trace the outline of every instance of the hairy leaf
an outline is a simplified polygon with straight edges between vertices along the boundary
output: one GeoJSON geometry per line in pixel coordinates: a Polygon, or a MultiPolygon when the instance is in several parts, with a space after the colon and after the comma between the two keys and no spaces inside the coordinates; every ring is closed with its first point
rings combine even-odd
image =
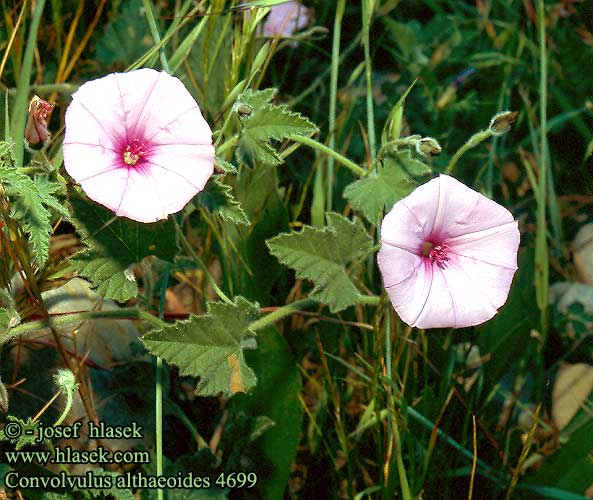
{"type": "Polygon", "coordinates": [[[20,427],[21,431],[19,437],[13,438],[6,436],[4,430],[0,430],[0,441],[9,441],[15,444],[16,450],[20,450],[24,446],[35,443],[37,430],[40,421],[33,422],[30,416],[26,421],[13,415],[8,415],[7,418],[8,422],[17,423],[20,427]]]}
{"type": "Polygon", "coordinates": [[[0,333],[4,332],[20,323],[20,317],[16,309],[14,300],[7,289],[0,289],[0,333]]]}
{"type": "Polygon", "coordinates": [[[398,201],[409,194],[418,184],[413,178],[430,173],[429,167],[412,157],[410,151],[406,151],[387,156],[374,172],[368,176],[352,183],[344,191],[344,197],[357,209],[361,210],[368,220],[377,225],[382,217],[383,211],[388,210],[398,201]]]}
{"type": "Polygon", "coordinates": [[[131,265],[150,255],[154,255],[165,261],[174,261],[177,250],[174,222],[170,220],[149,224],[143,224],[121,217],[117,217],[110,211],[82,197],[74,188],[69,188],[69,200],[72,207],[73,219],[77,230],[89,248],[71,258],[71,263],[80,275],[90,280],[102,296],[119,301],[125,301],[137,295],[137,286],[132,274],[128,269],[131,265]]]}
{"type": "Polygon", "coordinates": [[[283,233],[267,241],[270,252],[284,264],[295,270],[298,278],[305,278],[314,282],[313,298],[327,304],[332,312],[340,311],[356,303],[361,295],[347,274],[346,266],[353,261],[368,254],[372,248],[373,240],[359,220],[351,221],[337,213],[327,213],[327,226],[321,229],[306,226],[299,232],[283,233]]]}
{"type": "Polygon", "coordinates": [[[285,105],[274,105],[270,103],[275,94],[275,89],[268,89],[257,92],[249,91],[238,98],[235,108],[242,125],[242,131],[237,154],[247,153],[253,162],[258,162],[268,165],[279,165],[282,161],[271,142],[273,140],[283,140],[299,135],[308,135],[317,131],[317,127],[305,117],[298,113],[290,111],[285,105]]]}
{"type": "Polygon", "coordinates": [[[208,314],[200,316],[192,316],[188,321],[179,321],[143,336],[144,343],[150,352],[163,358],[169,363],[179,367],[182,375],[201,377],[195,393],[202,396],[215,395],[221,393],[229,395],[239,392],[246,392],[255,386],[256,377],[245,361],[244,350],[256,348],[255,333],[248,327],[257,315],[258,307],[241,297],[237,297],[234,304],[208,303],[208,314]]]}
{"type": "Polygon", "coordinates": [[[19,224],[28,237],[34,254],[40,266],[46,262],[49,252],[50,236],[52,231],[51,220],[52,214],[50,209],[65,218],[69,217],[68,212],[55,195],[60,191],[61,187],[43,176],[37,176],[33,180],[22,171],[15,168],[10,153],[10,148],[5,142],[2,151],[0,165],[0,183],[3,187],[10,204],[11,215],[19,224]]]}
{"type": "Polygon", "coordinates": [[[196,201],[210,212],[218,214],[223,220],[232,222],[243,225],[249,225],[250,223],[240,204],[233,195],[231,186],[224,184],[219,176],[214,176],[208,183],[203,191],[197,196],[196,201]]]}

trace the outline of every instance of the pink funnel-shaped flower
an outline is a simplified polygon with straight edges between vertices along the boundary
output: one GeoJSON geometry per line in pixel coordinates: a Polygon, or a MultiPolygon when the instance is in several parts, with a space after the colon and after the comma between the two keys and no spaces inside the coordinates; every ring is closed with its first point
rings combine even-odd
{"type": "Polygon", "coordinates": [[[302,5],[297,1],[291,1],[272,6],[269,14],[265,22],[263,30],[264,35],[269,36],[274,36],[279,35],[290,36],[307,27],[310,21],[310,13],[308,8],[302,5]]]}
{"type": "Polygon", "coordinates": [[[420,328],[453,327],[457,328],[477,325],[489,320],[506,301],[517,266],[517,254],[520,237],[516,221],[508,210],[449,176],[442,175],[419,187],[406,197],[395,204],[383,221],[381,229],[382,246],[378,255],[378,262],[385,286],[395,310],[408,325],[420,328]]]}
{"type": "Polygon", "coordinates": [[[116,73],[85,83],[74,95],[66,114],[66,128],[63,151],[66,170],[79,183],[90,198],[114,211],[118,215],[142,222],[154,222],[180,210],[203,188],[214,171],[214,150],[211,130],[201,113],[199,106],[180,80],[164,72],[158,72],[152,69],[141,69],[127,73],[116,73]]]}

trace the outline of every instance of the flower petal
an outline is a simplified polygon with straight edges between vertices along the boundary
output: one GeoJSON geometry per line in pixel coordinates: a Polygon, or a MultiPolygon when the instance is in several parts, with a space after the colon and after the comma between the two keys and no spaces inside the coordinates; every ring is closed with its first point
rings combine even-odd
{"type": "MultiPolygon", "coordinates": [[[[68,174],[77,182],[82,183],[106,172],[119,168],[119,155],[114,151],[101,146],[71,142],[63,145],[63,152],[64,162],[67,167],[68,174]]],[[[105,195],[111,196],[112,192],[105,195]]]]}
{"type": "Polygon", "coordinates": [[[466,234],[445,240],[444,243],[449,247],[449,252],[460,256],[490,264],[502,268],[514,271],[517,269],[517,253],[520,241],[520,235],[517,221],[513,221],[505,224],[487,229],[466,234]]]}
{"type": "Polygon", "coordinates": [[[433,266],[434,273],[431,290],[423,310],[413,327],[426,328],[447,327],[460,328],[478,325],[487,321],[495,315],[498,307],[502,306],[506,300],[515,271],[498,267],[482,262],[463,257],[453,256],[445,267],[433,266]]]}
{"type": "Polygon", "coordinates": [[[153,144],[169,145],[173,144],[192,145],[212,145],[212,133],[200,110],[197,103],[179,79],[162,72],[153,88],[148,100],[144,105],[141,115],[138,120],[137,129],[143,132],[142,139],[146,142],[153,144]]]}
{"type": "Polygon", "coordinates": [[[198,193],[203,190],[214,169],[214,148],[210,146],[204,146],[160,145],[151,150],[147,165],[154,180],[158,184],[165,210],[174,213],[180,210],[198,193]]]}
{"type": "Polygon", "coordinates": [[[170,212],[165,209],[165,203],[160,195],[163,191],[152,176],[149,169],[141,168],[128,168],[129,174],[125,188],[119,204],[114,209],[117,216],[124,216],[137,221],[146,223],[155,222],[159,220],[166,219],[170,212]]]}
{"type": "Polygon", "coordinates": [[[90,81],[81,86],[73,95],[73,100],[66,112],[66,126],[64,142],[64,146],[73,143],[96,145],[109,149],[117,150],[121,141],[125,136],[125,114],[119,99],[114,99],[114,95],[120,95],[115,74],[111,74],[102,78],[90,81]]]}
{"type": "Polygon", "coordinates": [[[409,195],[396,203],[385,217],[381,227],[381,241],[406,250],[419,255],[422,244],[428,237],[432,229],[438,206],[438,194],[439,186],[438,179],[433,179],[415,190],[409,195]]]}
{"type": "Polygon", "coordinates": [[[420,315],[429,296],[432,284],[432,266],[424,262],[422,258],[400,248],[389,245],[383,245],[378,254],[378,264],[383,276],[385,287],[395,310],[403,321],[410,325],[414,325],[420,315]]]}
{"type": "Polygon", "coordinates": [[[432,234],[442,240],[489,229],[509,223],[514,221],[512,214],[505,208],[468,187],[452,177],[445,175],[440,175],[438,179],[439,187],[438,208],[435,216],[432,234]]]}

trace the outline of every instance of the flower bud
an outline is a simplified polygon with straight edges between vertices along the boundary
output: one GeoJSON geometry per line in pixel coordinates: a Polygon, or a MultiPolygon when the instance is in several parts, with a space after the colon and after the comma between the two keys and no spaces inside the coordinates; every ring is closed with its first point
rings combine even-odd
{"type": "Polygon", "coordinates": [[[25,139],[28,145],[33,146],[39,144],[44,144],[50,136],[50,133],[48,129],[48,122],[55,105],[44,100],[35,95],[30,102],[28,110],[28,117],[25,130],[25,139]]]}
{"type": "Polygon", "coordinates": [[[434,138],[430,137],[424,137],[419,140],[415,143],[416,150],[420,155],[425,156],[437,155],[441,153],[442,149],[439,143],[434,138]]]}
{"type": "Polygon", "coordinates": [[[236,108],[236,110],[239,116],[243,118],[247,118],[251,116],[253,109],[250,105],[244,103],[240,103],[236,108]]]}
{"type": "Polygon", "coordinates": [[[515,122],[518,115],[518,111],[505,111],[495,115],[490,121],[489,128],[493,135],[498,136],[503,135],[509,131],[511,127],[511,125],[515,122]]]}

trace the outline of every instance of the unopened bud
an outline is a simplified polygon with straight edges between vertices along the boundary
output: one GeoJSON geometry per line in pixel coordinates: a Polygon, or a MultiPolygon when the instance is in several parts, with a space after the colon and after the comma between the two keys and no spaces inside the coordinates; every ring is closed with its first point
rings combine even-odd
{"type": "Polygon", "coordinates": [[[493,135],[498,136],[505,134],[510,130],[511,126],[516,120],[518,113],[517,111],[505,111],[495,115],[490,122],[489,128],[493,135]]]}
{"type": "Polygon", "coordinates": [[[434,138],[430,137],[424,137],[417,141],[415,145],[417,151],[420,155],[425,156],[437,155],[441,153],[442,149],[439,143],[434,138]]]}
{"type": "Polygon", "coordinates": [[[240,117],[245,118],[250,117],[253,111],[253,110],[251,106],[247,104],[244,103],[240,104],[236,107],[236,110],[240,117]]]}
{"type": "Polygon", "coordinates": [[[50,133],[48,129],[48,122],[55,105],[44,100],[35,95],[30,102],[28,112],[28,117],[25,130],[25,139],[28,145],[33,146],[39,144],[44,144],[50,136],[50,133]]]}

